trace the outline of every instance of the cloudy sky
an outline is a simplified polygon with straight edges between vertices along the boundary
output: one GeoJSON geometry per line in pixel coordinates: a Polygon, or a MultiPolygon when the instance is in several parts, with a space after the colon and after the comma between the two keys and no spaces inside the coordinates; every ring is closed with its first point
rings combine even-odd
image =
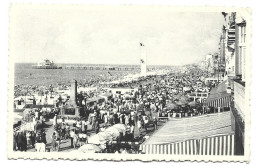
{"type": "Polygon", "coordinates": [[[200,61],[204,58],[206,54],[218,51],[218,46],[219,38],[224,19],[220,12],[196,12],[178,11],[168,7],[157,8],[155,7],[142,7],[138,8],[132,7],[105,7],[75,6],[71,7],[67,6],[36,6],[24,5],[26,6],[11,7],[10,18],[10,53],[14,58],[16,62],[30,62],[35,63],[47,58],[51,59],[57,63],[80,63],[103,64],[138,64],[140,56],[140,42],[144,43],[147,54],[147,63],[151,65],[181,65],[200,61]]]}

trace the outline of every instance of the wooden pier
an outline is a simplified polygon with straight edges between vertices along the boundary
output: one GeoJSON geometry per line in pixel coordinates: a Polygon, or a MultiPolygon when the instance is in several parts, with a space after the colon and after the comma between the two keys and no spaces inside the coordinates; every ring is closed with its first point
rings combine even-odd
{"type": "MultiPolygon", "coordinates": [[[[72,65],[68,66],[65,66],[64,69],[75,70],[98,70],[113,71],[137,71],[141,70],[140,67],[122,67],[106,66],[77,66],[72,65]]],[[[151,71],[157,69],[155,68],[147,68],[148,71],[151,71]]]]}

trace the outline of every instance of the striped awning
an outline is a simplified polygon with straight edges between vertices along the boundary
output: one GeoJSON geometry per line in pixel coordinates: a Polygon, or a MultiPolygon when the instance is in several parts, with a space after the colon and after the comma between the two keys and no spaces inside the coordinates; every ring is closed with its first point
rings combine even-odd
{"type": "Polygon", "coordinates": [[[234,155],[234,134],[229,134],[231,135],[222,135],[204,138],[202,139],[194,139],[176,143],[168,144],[162,144],[158,145],[154,144],[145,144],[140,146],[140,149],[143,153],[148,154],[157,154],[178,155],[225,155],[229,156],[230,155],[234,155]]]}
{"type": "Polygon", "coordinates": [[[209,95],[204,104],[204,106],[221,107],[230,107],[231,99],[231,94],[226,92],[227,86],[227,80],[219,84],[218,86],[211,90],[209,95]]]}
{"type": "Polygon", "coordinates": [[[161,128],[151,135],[143,144],[169,144],[177,142],[181,142],[192,139],[199,139],[214,135],[227,135],[234,132],[233,131],[231,125],[231,115],[230,111],[226,111],[228,112],[223,112],[198,116],[191,117],[185,118],[175,118],[171,119],[164,124],[161,128]]]}
{"type": "Polygon", "coordinates": [[[204,102],[204,106],[219,107],[221,108],[226,107],[230,107],[231,99],[231,95],[230,95],[228,96],[227,96],[213,100],[209,101],[205,103],[204,102]]]}

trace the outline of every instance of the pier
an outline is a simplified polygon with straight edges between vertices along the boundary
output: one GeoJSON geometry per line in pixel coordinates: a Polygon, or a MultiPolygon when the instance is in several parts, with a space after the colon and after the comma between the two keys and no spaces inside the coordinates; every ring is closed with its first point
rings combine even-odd
{"type": "MultiPolygon", "coordinates": [[[[107,66],[82,66],[68,65],[70,66],[65,66],[64,69],[75,70],[98,70],[113,71],[139,71],[142,69],[139,67],[123,67],[107,66]]],[[[151,67],[146,69],[149,71],[152,71],[158,69],[154,67],[151,67]]]]}

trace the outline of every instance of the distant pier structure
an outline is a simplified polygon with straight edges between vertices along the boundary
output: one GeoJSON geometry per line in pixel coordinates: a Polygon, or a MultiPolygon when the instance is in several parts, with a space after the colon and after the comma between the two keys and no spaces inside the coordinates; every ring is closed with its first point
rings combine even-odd
{"type": "Polygon", "coordinates": [[[141,69],[138,67],[123,67],[107,66],[100,66],[80,65],[81,66],[73,65],[67,65],[69,66],[65,66],[64,69],[85,70],[98,70],[113,71],[137,71],[141,69]]]}

